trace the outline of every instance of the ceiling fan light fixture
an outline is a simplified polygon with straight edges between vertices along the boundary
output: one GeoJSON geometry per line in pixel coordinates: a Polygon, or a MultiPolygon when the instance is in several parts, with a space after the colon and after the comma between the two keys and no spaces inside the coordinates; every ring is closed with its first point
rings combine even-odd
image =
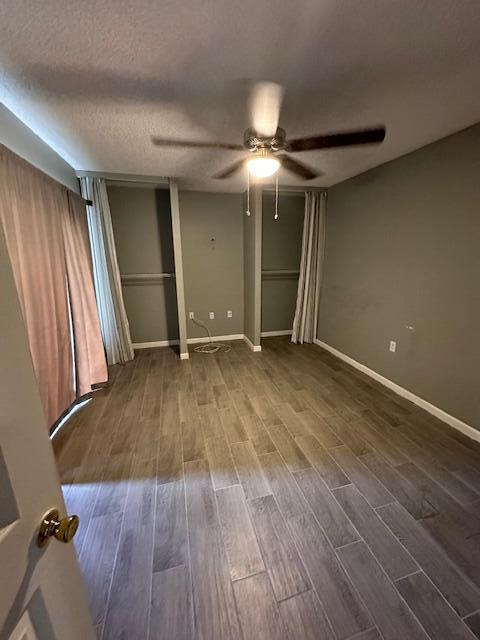
{"type": "Polygon", "coordinates": [[[247,165],[250,175],[257,178],[265,178],[274,175],[280,167],[280,161],[269,155],[259,155],[247,161],[247,165]]]}

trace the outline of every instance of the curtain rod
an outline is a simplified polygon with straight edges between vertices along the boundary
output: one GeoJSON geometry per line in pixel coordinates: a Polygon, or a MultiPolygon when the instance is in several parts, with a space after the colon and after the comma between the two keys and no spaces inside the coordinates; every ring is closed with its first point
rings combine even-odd
{"type": "Polygon", "coordinates": [[[102,178],[108,181],[139,183],[147,183],[168,185],[168,177],[163,176],[159,176],[136,174],[132,174],[109,172],[78,170],[77,169],[76,174],[78,178],[83,177],[87,177],[102,178]]]}

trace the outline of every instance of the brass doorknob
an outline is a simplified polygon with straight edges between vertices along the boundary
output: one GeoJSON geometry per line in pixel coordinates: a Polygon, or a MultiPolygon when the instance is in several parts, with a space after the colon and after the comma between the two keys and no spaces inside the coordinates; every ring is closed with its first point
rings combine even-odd
{"type": "Polygon", "coordinates": [[[76,515],[59,519],[59,513],[58,509],[50,509],[43,517],[40,526],[37,539],[37,543],[39,547],[43,547],[49,542],[51,537],[54,537],[58,540],[64,543],[70,542],[75,535],[79,524],[79,517],[76,515]]]}

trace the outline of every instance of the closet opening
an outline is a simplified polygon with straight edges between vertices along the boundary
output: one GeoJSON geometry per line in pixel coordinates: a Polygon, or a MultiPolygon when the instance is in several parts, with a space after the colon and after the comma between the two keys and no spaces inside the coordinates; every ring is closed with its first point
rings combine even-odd
{"type": "Polygon", "coordinates": [[[265,190],[262,195],[262,227],[261,332],[262,337],[285,335],[291,335],[295,313],[302,246],[302,239],[305,204],[305,196],[303,192],[279,192],[278,219],[274,219],[275,207],[275,194],[265,190]]]}
{"type": "Polygon", "coordinates": [[[125,307],[129,323],[131,337],[134,349],[165,346],[170,346],[178,352],[179,331],[172,222],[170,195],[168,186],[149,183],[132,183],[107,180],[107,189],[125,307]]]}

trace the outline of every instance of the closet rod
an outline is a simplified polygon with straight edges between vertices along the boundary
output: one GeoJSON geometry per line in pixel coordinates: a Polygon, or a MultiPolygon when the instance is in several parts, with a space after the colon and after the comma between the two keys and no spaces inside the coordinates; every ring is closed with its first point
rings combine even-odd
{"type": "Polygon", "coordinates": [[[165,279],[175,278],[175,273],[169,273],[147,273],[125,274],[121,274],[121,280],[122,284],[127,285],[150,284],[162,284],[165,279]]]}
{"type": "Polygon", "coordinates": [[[262,274],[270,275],[280,275],[284,274],[289,275],[296,275],[300,274],[298,269],[294,270],[288,269],[275,269],[273,270],[262,270],[262,274]]]}
{"type": "Polygon", "coordinates": [[[283,269],[279,270],[262,270],[261,275],[262,279],[269,280],[294,279],[298,279],[300,272],[299,270],[292,270],[283,269]]]}

